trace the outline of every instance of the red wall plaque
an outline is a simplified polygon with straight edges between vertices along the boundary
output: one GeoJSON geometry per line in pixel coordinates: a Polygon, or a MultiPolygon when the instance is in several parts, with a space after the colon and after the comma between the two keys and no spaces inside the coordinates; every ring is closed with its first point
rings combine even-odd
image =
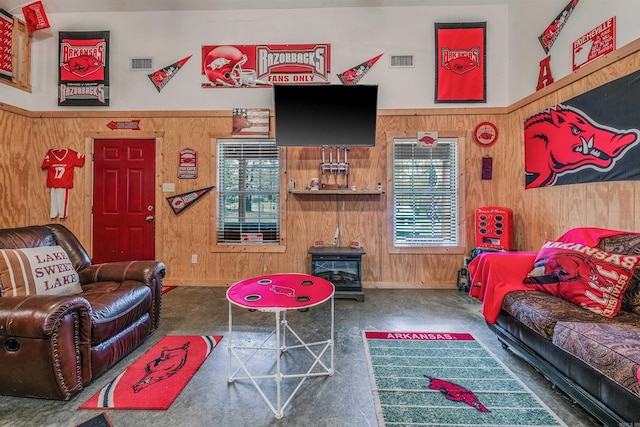
{"type": "Polygon", "coordinates": [[[197,150],[190,148],[185,148],[179,151],[178,166],[178,179],[193,179],[197,178],[198,174],[197,155],[197,150]]]}

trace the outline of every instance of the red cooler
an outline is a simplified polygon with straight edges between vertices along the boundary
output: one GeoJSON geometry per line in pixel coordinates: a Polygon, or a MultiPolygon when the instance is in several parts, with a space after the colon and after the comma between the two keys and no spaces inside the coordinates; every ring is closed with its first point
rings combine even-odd
{"type": "Polygon", "coordinates": [[[497,206],[488,206],[476,209],[475,216],[475,231],[476,247],[497,249],[504,250],[513,250],[513,214],[511,209],[497,206]]]}

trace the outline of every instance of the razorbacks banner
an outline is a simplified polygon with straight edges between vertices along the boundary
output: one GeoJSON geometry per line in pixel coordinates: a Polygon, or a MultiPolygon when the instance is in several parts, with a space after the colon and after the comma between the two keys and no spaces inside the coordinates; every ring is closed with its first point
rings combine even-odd
{"type": "Polygon", "coordinates": [[[59,31],[59,106],[109,106],[109,31],[75,32],[59,31]]]}
{"type": "Polygon", "coordinates": [[[271,87],[272,83],[285,84],[328,83],[330,72],[330,44],[288,44],[286,45],[232,45],[202,46],[202,88],[271,87]]]}
{"type": "Polygon", "coordinates": [[[525,188],[594,182],[636,180],[640,179],[640,170],[637,166],[640,162],[640,119],[637,114],[640,109],[640,71],[636,71],[532,116],[524,119],[525,167],[525,188]]]}
{"type": "Polygon", "coordinates": [[[435,74],[436,79],[435,103],[456,102],[486,102],[486,23],[481,21],[476,23],[435,23],[436,59],[436,69],[435,74]]]}

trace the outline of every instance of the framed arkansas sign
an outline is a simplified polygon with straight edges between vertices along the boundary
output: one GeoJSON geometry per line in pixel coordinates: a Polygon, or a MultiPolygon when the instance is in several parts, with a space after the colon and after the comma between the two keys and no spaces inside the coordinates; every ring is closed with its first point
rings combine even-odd
{"type": "Polygon", "coordinates": [[[109,106],[109,31],[73,32],[59,31],[59,93],[58,106],[109,106]]]}
{"type": "Polygon", "coordinates": [[[458,102],[486,102],[486,22],[476,22],[474,23],[435,23],[436,61],[435,75],[436,79],[435,103],[458,102]]]}

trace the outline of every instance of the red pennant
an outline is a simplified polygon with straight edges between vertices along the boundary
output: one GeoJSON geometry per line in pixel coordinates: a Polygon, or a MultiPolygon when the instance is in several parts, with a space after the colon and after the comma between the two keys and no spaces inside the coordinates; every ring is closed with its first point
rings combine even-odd
{"type": "Polygon", "coordinates": [[[353,85],[357,84],[360,79],[365,75],[378,60],[383,54],[381,54],[368,60],[356,66],[337,75],[341,81],[345,85],[353,85]]]}
{"type": "Polygon", "coordinates": [[[166,199],[170,205],[176,215],[184,210],[191,205],[197,200],[212,190],[215,187],[213,186],[202,189],[196,190],[192,192],[185,193],[170,197],[167,197],[166,199]]]}
{"type": "Polygon", "coordinates": [[[50,26],[48,19],[41,1],[37,1],[24,6],[22,9],[28,31],[32,32],[44,29],[51,27],[50,26]]]}
{"type": "Polygon", "coordinates": [[[563,10],[545,30],[542,35],[539,36],[539,40],[546,54],[548,54],[556,39],[566,23],[574,9],[580,0],[570,0],[570,1],[563,10]]]}
{"type": "Polygon", "coordinates": [[[173,64],[156,71],[148,76],[158,91],[159,92],[184,65],[191,57],[193,55],[190,55],[173,64]]]}

